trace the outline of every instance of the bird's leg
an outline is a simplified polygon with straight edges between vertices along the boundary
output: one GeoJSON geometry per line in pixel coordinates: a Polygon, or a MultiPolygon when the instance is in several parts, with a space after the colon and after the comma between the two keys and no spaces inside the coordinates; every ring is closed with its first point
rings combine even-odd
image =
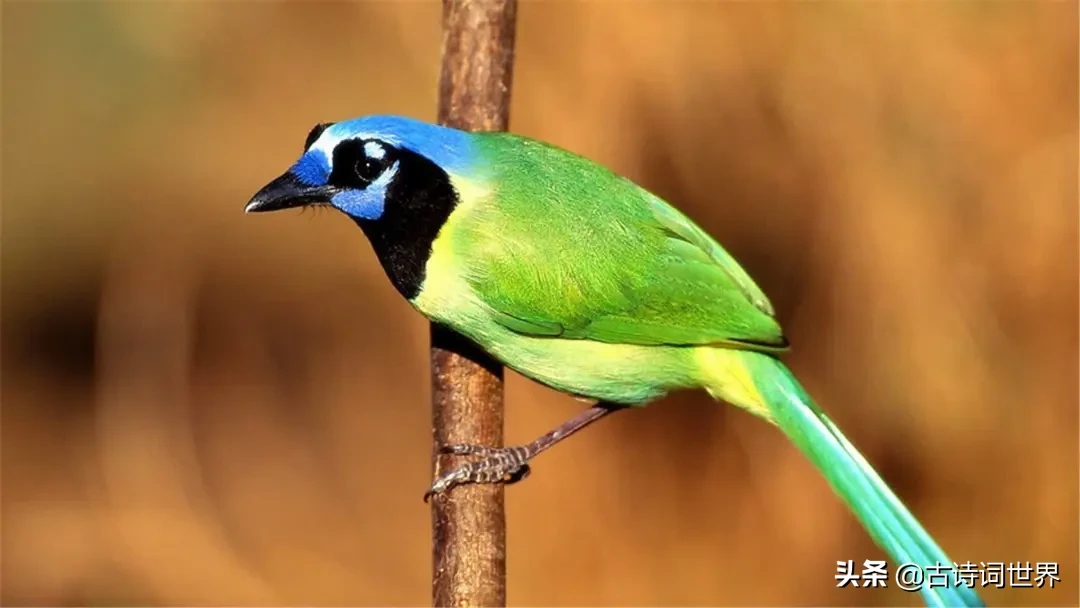
{"type": "Polygon", "coordinates": [[[501,448],[470,445],[452,445],[442,446],[439,451],[446,454],[482,456],[481,460],[465,464],[440,475],[424,495],[425,503],[434,494],[442,493],[457,484],[472,483],[513,483],[525,478],[530,473],[529,462],[532,458],[606,415],[623,407],[619,405],[600,402],[528,444],[501,448]]]}

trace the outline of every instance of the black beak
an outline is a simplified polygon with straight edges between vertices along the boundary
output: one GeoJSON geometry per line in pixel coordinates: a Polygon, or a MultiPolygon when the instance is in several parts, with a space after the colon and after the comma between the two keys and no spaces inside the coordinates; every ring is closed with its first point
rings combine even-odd
{"type": "Polygon", "coordinates": [[[330,198],[336,191],[330,186],[311,186],[303,183],[291,172],[287,172],[268,184],[255,194],[245,208],[245,213],[264,212],[300,207],[312,204],[325,204],[330,202],[330,198]]]}

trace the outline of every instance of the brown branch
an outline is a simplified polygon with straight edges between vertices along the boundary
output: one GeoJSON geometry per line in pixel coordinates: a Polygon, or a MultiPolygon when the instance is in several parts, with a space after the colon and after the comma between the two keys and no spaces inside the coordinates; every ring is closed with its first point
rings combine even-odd
{"type": "MultiPolygon", "coordinates": [[[[517,0],[443,0],[443,35],[438,117],[439,123],[465,130],[506,130],[508,122],[517,0]]],[[[470,484],[455,487],[432,498],[433,552],[433,606],[505,606],[506,527],[502,484],[470,484]]],[[[432,347],[433,465],[436,473],[463,464],[459,457],[437,454],[440,445],[467,444],[503,447],[503,391],[501,366],[464,338],[444,328],[432,326],[432,347]]]]}

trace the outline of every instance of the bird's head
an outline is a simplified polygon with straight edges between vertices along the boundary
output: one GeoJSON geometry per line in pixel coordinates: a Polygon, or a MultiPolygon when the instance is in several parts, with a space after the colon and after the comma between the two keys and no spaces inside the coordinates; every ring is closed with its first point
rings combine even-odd
{"type": "MultiPolygon", "coordinates": [[[[342,122],[317,124],[308,134],[303,154],[291,168],[257,192],[245,208],[246,212],[261,212],[324,204],[338,209],[360,223],[378,222],[388,215],[401,215],[403,205],[432,204],[431,196],[452,196],[451,177],[463,175],[473,162],[472,137],[465,132],[398,116],[369,116],[342,122]]],[[[410,215],[423,210],[413,208],[410,215]]]]}

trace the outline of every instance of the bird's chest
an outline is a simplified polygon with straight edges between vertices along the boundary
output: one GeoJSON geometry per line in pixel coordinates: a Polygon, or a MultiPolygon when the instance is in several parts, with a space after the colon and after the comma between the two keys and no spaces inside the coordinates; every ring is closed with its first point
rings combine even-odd
{"type": "Polygon", "coordinates": [[[450,244],[447,240],[437,239],[431,246],[430,254],[424,263],[423,279],[416,296],[410,299],[411,304],[420,312],[430,319],[455,327],[478,315],[481,305],[465,277],[464,261],[459,257],[455,256],[450,244]]]}

